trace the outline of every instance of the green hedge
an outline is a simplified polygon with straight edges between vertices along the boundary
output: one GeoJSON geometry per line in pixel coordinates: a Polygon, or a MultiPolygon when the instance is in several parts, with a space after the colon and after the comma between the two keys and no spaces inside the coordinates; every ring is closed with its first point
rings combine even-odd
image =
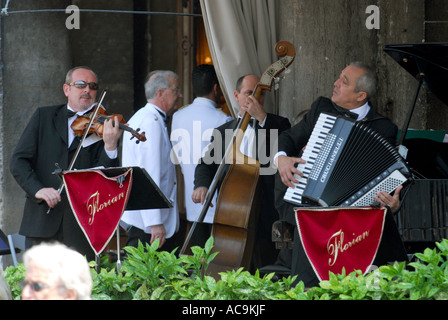
{"type": "MultiPolygon", "coordinates": [[[[448,299],[448,270],[447,266],[448,240],[438,242],[435,249],[427,249],[422,253],[415,254],[419,262],[403,263],[383,266],[364,276],[360,271],[340,275],[330,274],[329,281],[321,281],[318,287],[305,288],[302,282],[294,285],[295,277],[289,277],[276,281],[272,281],[274,274],[260,276],[258,272],[251,274],[243,269],[221,273],[218,281],[211,277],[204,276],[208,265],[216,255],[211,253],[214,238],[210,238],[204,248],[194,247],[192,256],[177,257],[175,252],[157,251],[158,242],[145,246],[141,244],[136,248],[126,246],[127,257],[122,263],[121,271],[118,275],[114,265],[103,265],[98,272],[95,263],[91,263],[93,283],[92,300],[159,300],[166,299],[213,300],[217,299],[236,300],[435,300],[448,299]]],[[[20,284],[23,280],[24,272],[23,264],[17,268],[9,267],[5,269],[5,277],[11,288],[14,299],[20,299],[20,284]]]]}

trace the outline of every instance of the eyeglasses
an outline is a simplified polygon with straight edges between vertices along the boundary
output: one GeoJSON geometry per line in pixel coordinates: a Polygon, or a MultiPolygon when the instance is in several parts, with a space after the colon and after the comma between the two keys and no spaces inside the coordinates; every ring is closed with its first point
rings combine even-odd
{"type": "Polygon", "coordinates": [[[87,87],[88,85],[91,90],[97,90],[98,88],[98,84],[94,82],[90,82],[88,83],[84,81],[77,81],[70,83],[67,85],[74,86],[79,89],[83,89],[87,87]]]}
{"type": "Polygon", "coordinates": [[[25,281],[23,284],[23,288],[24,288],[29,285],[34,292],[39,292],[43,290],[43,289],[47,289],[51,287],[50,286],[42,284],[43,283],[37,282],[25,281]]]}
{"type": "Polygon", "coordinates": [[[173,88],[167,88],[170,90],[175,94],[178,95],[181,91],[181,89],[177,87],[173,88]]]}

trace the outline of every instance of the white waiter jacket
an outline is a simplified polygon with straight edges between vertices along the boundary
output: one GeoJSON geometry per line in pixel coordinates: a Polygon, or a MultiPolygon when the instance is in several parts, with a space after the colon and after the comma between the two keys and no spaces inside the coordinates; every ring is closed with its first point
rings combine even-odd
{"type": "MultiPolygon", "coordinates": [[[[192,201],[192,195],[194,188],[194,172],[199,159],[202,157],[210,142],[213,130],[226,122],[233,120],[233,118],[217,108],[217,104],[213,101],[206,98],[198,97],[189,105],[181,109],[174,113],[171,126],[171,141],[173,146],[173,150],[181,167],[184,178],[184,189],[187,220],[193,222],[197,220],[201,212],[203,205],[199,203],[197,204],[192,201]]],[[[212,201],[213,207],[209,207],[203,222],[208,223],[213,223],[216,204],[216,192],[212,201]]]]}
{"type": "Polygon", "coordinates": [[[173,208],[157,209],[133,210],[128,210],[124,212],[121,220],[121,225],[126,229],[133,225],[147,233],[151,233],[151,225],[156,225],[163,224],[166,230],[166,238],[170,238],[178,230],[179,224],[179,216],[177,202],[177,182],[175,166],[170,160],[171,145],[167,128],[163,117],[159,112],[157,107],[149,102],[145,106],[137,111],[128,122],[129,126],[134,129],[140,128],[140,132],[144,132],[147,139],[145,142],[136,143],[136,139],[129,140],[132,135],[126,130],[123,135],[122,162],[123,167],[132,166],[138,166],[145,169],[163,193],[173,204],[173,208]]]}

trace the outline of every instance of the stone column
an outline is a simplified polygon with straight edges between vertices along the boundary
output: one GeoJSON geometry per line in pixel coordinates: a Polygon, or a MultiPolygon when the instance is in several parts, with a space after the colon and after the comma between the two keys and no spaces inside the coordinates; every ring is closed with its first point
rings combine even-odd
{"type": "MultiPolygon", "coordinates": [[[[0,63],[1,67],[0,82],[0,159],[1,177],[0,200],[0,227],[5,234],[17,233],[21,222],[25,194],[11,175],[9,169],[10,158],[23,130],[32,114],[38,106],[60,104],[66,101],[62,88],[66,72],[71,64],[71,48],[68,31],[65,24],[68,15],[63,12],[31,13],[13,13],[13,11],[38,9],[65,8],[64,3],[71,1],[49,0],[34,1],[30,0],[11,1],[8,9],[11,13],[0,18],[1,39],[0,43],[1,49],[0,63]]],[[[4,8],[6,1],[2,1],[2,8],[4,8]]],[[[6,257],[3,262],[5,267],[6,257]]]]}

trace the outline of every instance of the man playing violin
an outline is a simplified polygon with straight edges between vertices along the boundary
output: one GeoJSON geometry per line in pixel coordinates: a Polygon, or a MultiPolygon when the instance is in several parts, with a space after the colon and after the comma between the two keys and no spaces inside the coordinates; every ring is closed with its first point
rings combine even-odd
{"type": "MultiPolygon", "coordinates": [[[[87,256],[88,260],[94,258],[94,253],[75,219],[68,202],[65,192],[59,193],[58,189],[61,184],[61,179],[53,173],[57,169],[67,170],[74,155],[80,140],[70,127],[77,117],[93,109],[98,89],[98,79],[95,73],[89,67],[77,67],[68,71],[63,88],[64,93],[67,98],[67,104],[38,108],[34,113],[25,129],[13,154],[11,160],[10,171],[20,186],[26,193],[26,199],[24,213],[19,233],[26,236],[26,248],[30,247],[41,242],[52,241],[59,241],[87,256]]],[[[102,139],[93,135],[85,140],[72,169],[82,169],[100,166],[109,167],[118,166],[118,143],[122,130],[109,119],[104,122],[102,139]]]]}

